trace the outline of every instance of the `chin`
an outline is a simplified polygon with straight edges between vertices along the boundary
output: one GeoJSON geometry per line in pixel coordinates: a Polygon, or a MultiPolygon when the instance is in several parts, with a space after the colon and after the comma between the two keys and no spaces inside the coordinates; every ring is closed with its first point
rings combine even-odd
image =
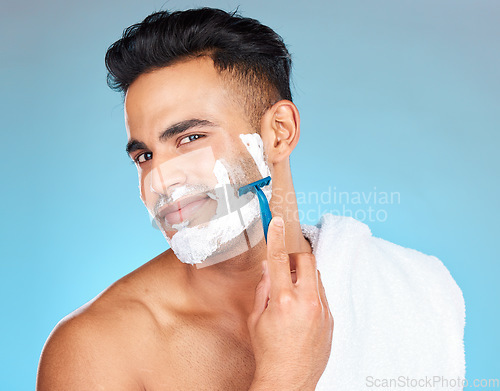
{"type": "Polygon", "coordinates": [[[218,246],[217,250],[208,257],[203,262],[195,264],[197,268],[201,268],[224,262],[231,261],[238,257],[243,257],[264,241],[264,236],[262,226],[260,222],[260,218],[256,218],[249,226],[249,227],[232,239],[222,245],[218,246]]]}

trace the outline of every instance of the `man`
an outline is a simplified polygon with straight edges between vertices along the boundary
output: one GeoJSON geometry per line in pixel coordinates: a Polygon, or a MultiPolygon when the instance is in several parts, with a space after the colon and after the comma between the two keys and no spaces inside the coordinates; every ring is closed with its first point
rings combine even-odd
{"type": "Polygon", "coordinates": [[[383,380],[397,376],[463,376],[463,301],[460,290],[438,259],[372,237],[367,226],[349,218],[324,216],[316,228],[300,225],[288,156],[299,142],[300,120],[289,89],[291,58],[279,35],[259,22],[215,9],[205,8],[172,13],[158,12],[124,31],[124,36],[107,50],[106,61],[111,86],[125,93],[125,119],[129,140],[126,150],[138,168],[141,198],[171,248],[110,286],[96,298],[59,322],[47,341],[40,360],[36,390],[267,390],[362,389],[382,385],[383,380]],[[268,201],[273,220],[265,220],[268,201]],[[316,260],[324,273],[320,277],[316,260]]]}

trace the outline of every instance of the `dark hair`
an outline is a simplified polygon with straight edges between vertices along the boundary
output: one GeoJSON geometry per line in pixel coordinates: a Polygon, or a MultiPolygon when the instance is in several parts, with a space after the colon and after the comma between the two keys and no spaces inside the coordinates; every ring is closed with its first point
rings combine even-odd
{"type": "Polygon", "coordinates": [[[141,23],[135,24],[125,29],[121,38],[108,48],[105,59],[106,67],[108,71],[107,82],[109,87],[125,95],[129,87],[140,75],[172,64],[178,61],[203,56],[211,56],[215,67],[228,83],[238,91],[252,122],[255,126],[265,111],[280,99],[292,100],[290,88],[291,57],[281,37],[270,28],[256,20],[218,9],[204,7],[202,8],[171,12],[165,11],[156,12],[146,17],[141,23]]]}

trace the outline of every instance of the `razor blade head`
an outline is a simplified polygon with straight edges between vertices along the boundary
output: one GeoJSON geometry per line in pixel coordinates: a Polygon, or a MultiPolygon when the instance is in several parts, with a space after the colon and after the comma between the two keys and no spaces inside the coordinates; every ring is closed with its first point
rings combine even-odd
{"type": "Polygon", "coordinates": [[[271,181],[271,177],[269,176],[264,178],[263,178],[247,185],[243,186],[239,189],[239,196],[241,196],[249,192],[257,193],[256,192],[256,188],[261,188],[268,185],[271,181]]]}

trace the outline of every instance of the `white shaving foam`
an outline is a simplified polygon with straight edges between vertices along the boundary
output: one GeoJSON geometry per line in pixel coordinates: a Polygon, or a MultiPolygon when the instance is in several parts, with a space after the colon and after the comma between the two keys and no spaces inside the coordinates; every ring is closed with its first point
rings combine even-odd
{"type": "Polygon", "coordinates": [[[239,136],[242,141],[256,163],[260,173],[264,177],[270,176],[270,171],[268,166],[265,161],[264,156],[264,150],[263,143],[262,139],[258,133],[252,133],[248,134],[240,134],[239,136]]]}
{"type": "MultiPolygon", "coordinates": [[[[235,238],[251,225],[259,216],[260,211],[258,201],[256,197],[251,197],[251,200],[240,208],[241,218],[238,211],[227,213],[228,205],[235,204],[229,202],[230,195],[227,191],[227,186],[224,187],[225,200],[219,200],[217,211],[224,210],[224,215],[217,217],[221,213],[216,212],[216,216],[204,226],[184,227],[174,234],[169,243],[176,255],[182,262],[190,264],[197,264],[202,262],[217,251],[224,244],[235,238]]],[[[229,177],[228,172],[222,162],[218,160],[213,171],[217,174],[218,186],[227,185],[229,181],[229,177]]]]}
{"type": "MultiPolygon", "coordinates": [[[[263,143],[261,136],[257,133],[251,133],[249,134],[240,134],[239,136],[248,151],[253,158],[263,179],[264,178],[271,175],[269,167],[266,162],[265,157],[263,143]]],[[[262,187],[262,189],[269,203],[272,195],[272,180],[269,185],[262,187]]]]}
{"type": "Polygon", "coordinates": [[[216,177],[218,182],[217,184],[219,185],[230,184],[229,175],[227,170],[224,166],[222,162],[218,159],[215,163],[213,172],[216,177]]]}
{"type": "MultiPolygon", "coordinates": [[[[228,171],[222,160],[216,160],[213,171],[217,181],[218,194],[224,194],[224,199],[219,196],[216,214],[208,223],[193,227],[188,226],[189,222],[183,222],[172,227],[179,230],[170,238],[166,237],[172,249],[180,261],[189,264],[199,264],[216,254],[221,246],[236,238],[251,226],[260,216],[260,207],[257,197],[250,192],[240,198],[246,197],[248,201],[236,211],[227,212],[232,205],[239,205],[232,190],[228,171]]],[[[259,134],[241,134],[240,138],[255,162],[262,177],[270,176],[270,171],[265,161],[263,143],[259,134]]],[[[271,184],[262,188],[268,200],[270,199],[272,192],[271,184]]],[[[185,194],[181,186],[178,194],[174,193],[172,196],[175,200],[185,194]]],[[[226,260],[222,259],[216,262],[226,260]]]]}
{"type": "Polygon", "coordinates": [[[186,195],[190,194],[189,188],[185,185],[181,185],[183,186],[176,187],[173,191],[171,195],[171,201],[169,202],[174,202],[186,195]]]}

